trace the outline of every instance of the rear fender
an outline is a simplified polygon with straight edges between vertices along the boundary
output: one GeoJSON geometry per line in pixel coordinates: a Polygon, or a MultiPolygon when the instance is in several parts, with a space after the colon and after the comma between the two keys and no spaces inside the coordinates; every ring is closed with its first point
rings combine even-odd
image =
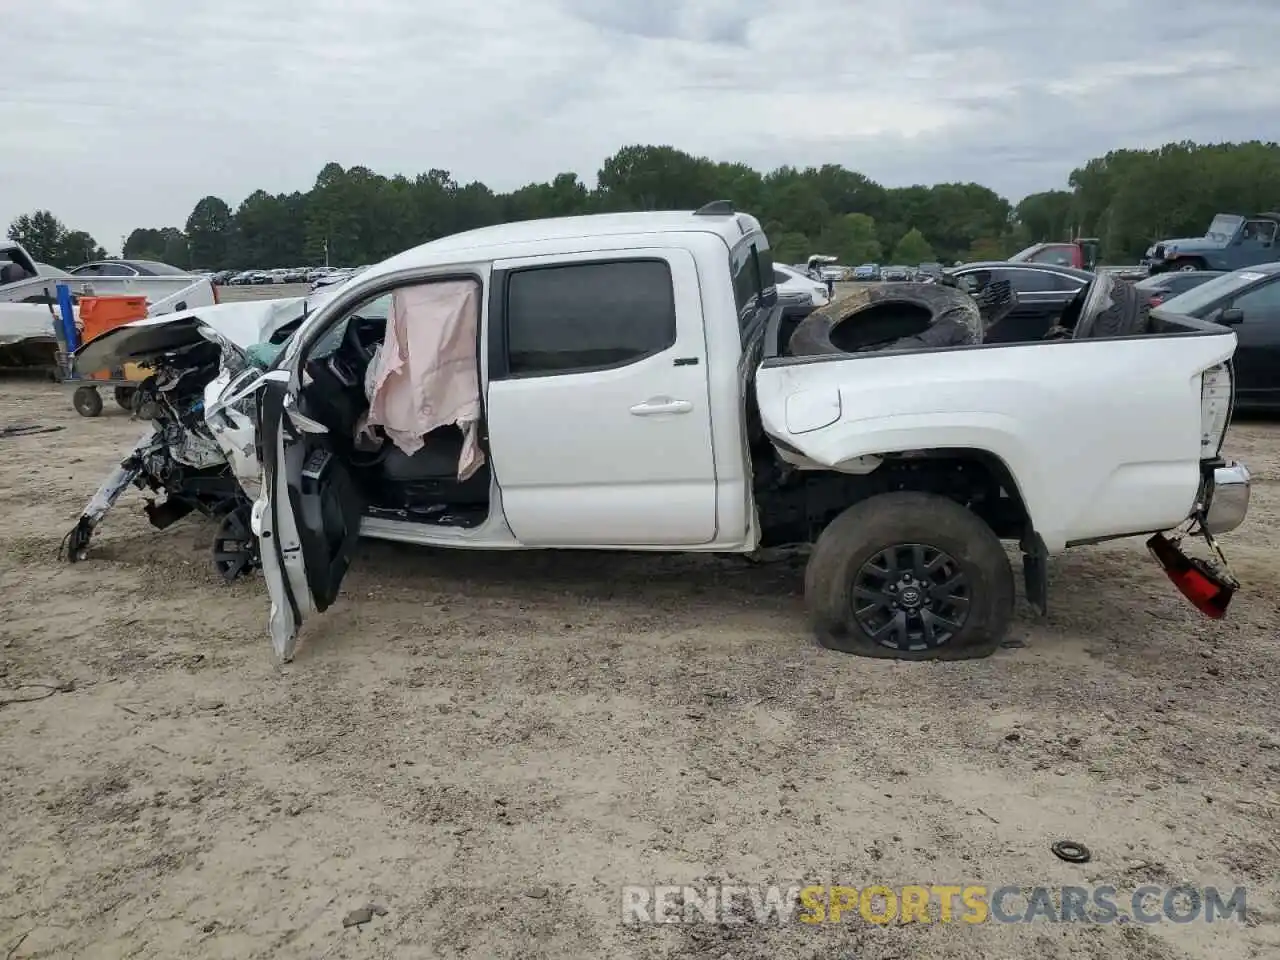
{"type": "Polygon", "coordinates": [[[800,434],[789,430],[786,423],[775,423],[761,408],[762,424],[785,460],[799,466],[860,474],[875,468],[887,456],[923,451],[953,451],[967,459],[976,453],[989,455],[1001,464],[1014,489],[1007,492],[1021,498],[1033,525],[1045,514],[1039,493],[1043,487],[1033,452],[1021,436],[1026,427],[1007,414],[977,411],[953,411],[912,414],[896,414],[841,420],[800,434]]]}
{"type": "Polygon", "coordinates": [[[1224,327],[1220,332],[1187,332],[1152,336],[821,357],[766,362],[757,372],[756,391],[762,426],[775,443],[820,468],[865,473],[861,458],[920,450],[962,449],[986,452],[1004,464],[1048,553],[1058,552],[1070,542],[1171,529],[1187,519],[1200,485],[1201,380],[1203,371],[1232,356],[1236,337],[1224,327]]]}

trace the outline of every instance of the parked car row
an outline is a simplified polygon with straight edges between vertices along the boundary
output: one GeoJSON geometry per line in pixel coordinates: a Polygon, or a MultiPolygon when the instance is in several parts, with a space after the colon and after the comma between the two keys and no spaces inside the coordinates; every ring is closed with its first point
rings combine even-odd
{"type": "Polygon", "coordinates": [[[244,271],[224,270],[213,272],[207,274],[216,285],[260,285],[306,283],[315,284],[319,280],[335,277],[345,279],[357,272],[362,268],[327,267],[295,267],[266,270],[248,270],[244,271]]]}
{"type": "Polygon", "coordinates": [[[944,273],[942,264],[935,262],[921,263],[917,265],[893,265],[883,266],[877,263],[865,263],[852,267],[831,263],[814,264],[813,257],[808,265],[794,265],[795,269],[817,279],[839,282],[933,282],[944,273]]]}

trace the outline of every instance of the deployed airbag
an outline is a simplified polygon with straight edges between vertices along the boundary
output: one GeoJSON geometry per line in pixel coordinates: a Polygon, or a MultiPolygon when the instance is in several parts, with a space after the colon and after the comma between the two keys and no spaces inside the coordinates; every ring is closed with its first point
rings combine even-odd
{"type": "Polygon", "coordinates": [[[479,442],[480,400],[477,355],[480,284],[470,280],[450,280],[400,288],[394,292],[384,340],[371,363],[367,385],[369,404],[367,427],[381,426],[388,439],[404,454],[411,456],[430,441],[426,436],[439,427],[456,424],[464,434],[457,465],[458,481],[468,480],[485,461],[479,442]]]}

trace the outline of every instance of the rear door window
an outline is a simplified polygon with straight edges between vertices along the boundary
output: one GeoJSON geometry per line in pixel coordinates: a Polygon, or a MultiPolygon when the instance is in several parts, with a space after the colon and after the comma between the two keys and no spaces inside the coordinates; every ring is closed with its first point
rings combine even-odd
{"type": "Polygon", "coordinates": [[[621,260],[606,262],[530,268],[513,271],[508,281],[506,299],[506,342],[509,374],[515,376],[560,375],[627,365],[675,346],[677,332],[673,282],[669,265],[663,260],[621,260]]]}

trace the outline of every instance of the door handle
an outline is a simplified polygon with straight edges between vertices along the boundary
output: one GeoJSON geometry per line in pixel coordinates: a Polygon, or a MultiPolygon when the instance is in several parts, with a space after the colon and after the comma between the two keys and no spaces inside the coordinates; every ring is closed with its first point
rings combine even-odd
{"type": "Polygon", "coordinates": [[[648,416],[668,414],[685,414],[693,411],[693,404],[688,401],[664,397],[655,397],[630,408],[630,414],[637,416],[648,416]]]}

